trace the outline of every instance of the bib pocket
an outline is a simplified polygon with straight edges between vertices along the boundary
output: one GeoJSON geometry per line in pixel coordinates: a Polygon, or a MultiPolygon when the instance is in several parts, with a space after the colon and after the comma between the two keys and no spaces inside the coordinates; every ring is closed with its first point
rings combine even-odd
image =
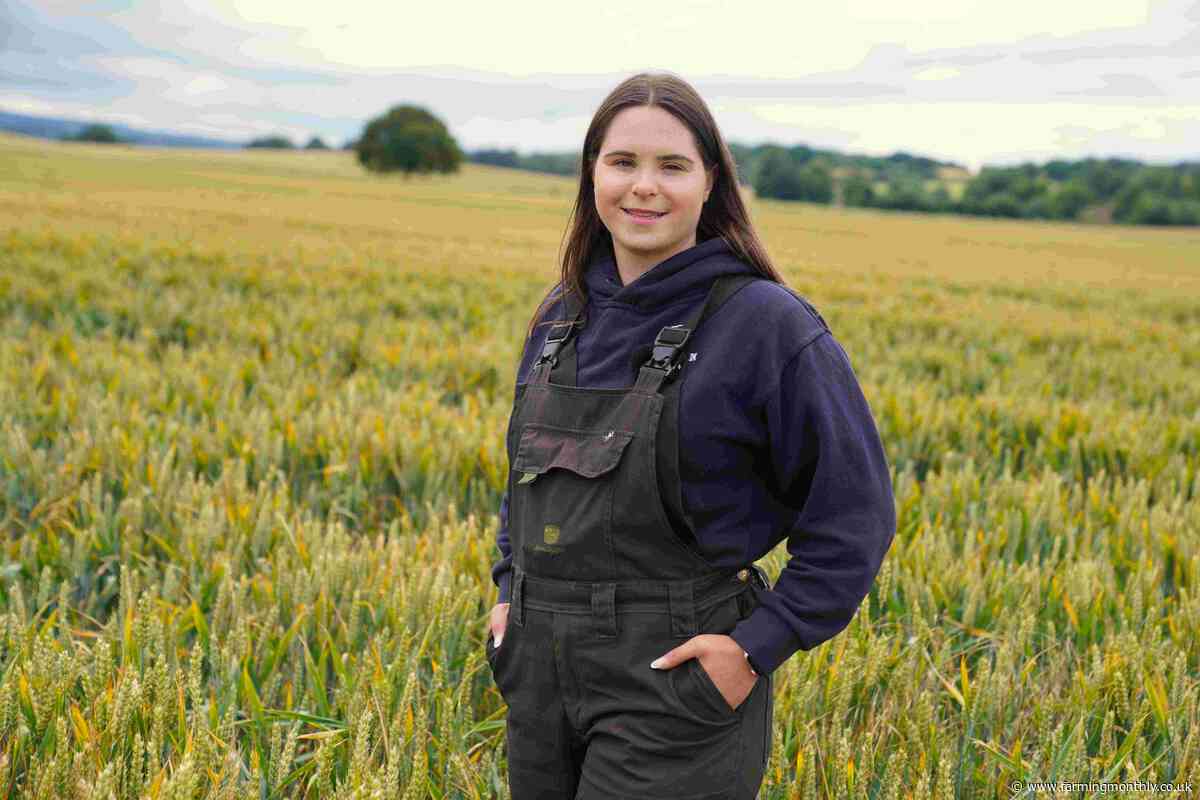
{"type": "Polygon", "coordinates": [[[613,429],[583,430],[553,426],[542,423],[526,423],[522,429],[513,465],[512,499],[514,519],[529,571],[570,579],[612,574],[613,564],[610,537],[613,495],[622,457],[634,436],[632,432],[613,429]]]}
{"type": "Polygon", "coordinates": [[[614,430],[594,431],[555,427],[541,423],[527,423],[523,428],[513,469],[519,473],[517,484],[531,484],[552,469],[561,468],[586,478],[598,477],[613,469],[618,463],[625,448],[634,436],[632,432],[614,430]]]}

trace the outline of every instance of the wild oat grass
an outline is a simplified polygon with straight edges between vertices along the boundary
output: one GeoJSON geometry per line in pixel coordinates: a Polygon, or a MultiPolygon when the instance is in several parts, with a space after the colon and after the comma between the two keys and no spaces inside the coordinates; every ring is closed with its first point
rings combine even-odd
{"type": "MultiPolygon", "coordinates": [[[[469,165],[457,176],[407,182],[362,176],[349,154],[173,151],[49,143],[3,136],[0,151],[0,794],[32,798],[506,798],[503,709],[482,654],[498,503],[508,466],[503,444],[524,323],[556,273],[554,261],[571,202],[570,180],[469,165]]],[[[785,663],[777,673],[774,744],[762,798],[1008,798],[1011,779],[1197,781],[1200,771],[1200,236],[1187,232],[895,215],[754,201],[753,216],[790,283],[816,303],[849,353],[878,421],[893,470],[900,529],[874,590],[844,634],[785,663]]],[[[787,555],[781,547],[762,562],[773,580],[787,555]]]]}

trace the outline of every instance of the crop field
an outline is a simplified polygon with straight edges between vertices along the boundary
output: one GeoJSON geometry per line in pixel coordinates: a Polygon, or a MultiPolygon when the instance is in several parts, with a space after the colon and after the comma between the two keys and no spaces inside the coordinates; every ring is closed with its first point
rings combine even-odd
{"type": "MultiPolygon", "coordinates": [[[[16,798],[505,798],[504,709],[484,656],[497,512],[508,469],[504,443],[525,323],[558,274],[555,261],[573,198],[573,180],[468,164],[455,176],[370,178],[343,152],[189,151],[57,143],[0,135],[0,796],[16,798]]],[[[1200,791],[1200,233],[1188,231],[909,215],[751,200],[752,218],[787,282],[816,305],[849,355],[880,428],[895,485],[899,530],[874,589],[844,633],[787,661],[776,673],[774,742],[761,799],[1013,798],[1012,781],[1193,781],[1193,795],[1160,788],[1108,796],[1196,796],[1200,791]]],[[[782,545],[760,563],[773,583],[787,556],[782,545]]]]}

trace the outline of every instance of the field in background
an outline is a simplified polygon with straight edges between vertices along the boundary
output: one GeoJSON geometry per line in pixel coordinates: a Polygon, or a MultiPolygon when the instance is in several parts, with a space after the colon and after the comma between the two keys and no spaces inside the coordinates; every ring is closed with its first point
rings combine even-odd
{"type": "MultiPolygon", "coordinates": [[[[64,144],[0,135],[0,795],[19,797],[330,797],[506,797],[502,705],[483,655],[497,508],[508,465],[503,445],[523,327],[549,285],[575,190],[571,180],[468,164],[458,176],[406,180],[365,176],[349,154],[187,151],[64,144]]],[[[900,529],[876,586],[847,631],[780,667],[766,798],[1011,797],[1010,780],[1193,780],[1200,770],[1200,233],[912,215],[751,200],[752,218],[787,281],[817,306],[848,353],[878,422],[894,475],[900,529]]],[[[787,556],[782,546],[761,563],[773,581],[787,556]]]]}

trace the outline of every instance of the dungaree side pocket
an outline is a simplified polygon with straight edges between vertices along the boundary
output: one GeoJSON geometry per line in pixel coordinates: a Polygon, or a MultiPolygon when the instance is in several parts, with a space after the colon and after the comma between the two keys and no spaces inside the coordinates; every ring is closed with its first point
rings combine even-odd
{"type": "Polygon", "coordinates": [[[492,674],[493,681],[503,697],[508,698],[505,680],[504,668],[512,651],[518,643],[515,639],[520,632],[520,627],[513,624],[509,620],[500,647],[495,646],[494,635],[489,630],[485,644],[485,658],[492,674]]]}
{"type": "Polygon", "coordinates": [[[523,426],[513,464],[513,510],[528,571],[567,579],[587,579],[612,572],[612,559],[609,534],[616,467],[634,436],[633,432],[617,430],[582,430],[530,422],[523,426]]]}
{"type": "MultiPolygon", "coordinates": [[[[699,698],[702,708],[706,707],[716,712],[718,723],[727,723],[736,720],[748,701],[749,695],[736,709],[731,707],[703,665],[698,656],[684,662],[683,678],[692,686],[681,693],[684,704],[702,717],[712,721],[712,712],[700,710],[694,705],[699,698]],[[701,696],[693,696],[696,690],[701,696]]],[[[700,633],[715,634],[726,634],[734,628],[740,618],[740,595],[731,597],[709,608],[704,614],[700,626],[700,633]]]]}
{"type": "Polygon", "coordinates": [[[496,650],[494,642],[494,635],[489,631],[485,644],[485,655],[489,664],[492,664],[496,650]]]}

